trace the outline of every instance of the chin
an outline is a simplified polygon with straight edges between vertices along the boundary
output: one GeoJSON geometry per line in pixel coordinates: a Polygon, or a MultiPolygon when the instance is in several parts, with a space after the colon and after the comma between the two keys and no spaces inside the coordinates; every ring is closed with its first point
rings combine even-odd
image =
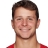
{"type": "Polygon", "coordinates": [[[25,39],[30,39],[31,37],[30,36],[28,37],[20,36],[20,38],[25,39]]]}
{"type": "Polygon", "coordinates": [[[24,39],[28,39],[32,38],[35,34],[35,32],[32,34],[28,35],[24,35],[16,34],[19,38],[24,39]]]}

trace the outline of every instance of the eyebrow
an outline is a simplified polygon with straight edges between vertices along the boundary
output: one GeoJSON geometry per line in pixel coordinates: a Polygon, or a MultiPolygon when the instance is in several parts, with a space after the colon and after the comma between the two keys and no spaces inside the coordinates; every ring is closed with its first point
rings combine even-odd
{"type": "MultiPolygon", "coordinates": [[[[35,18],[34,16],[26,16],[28,17],[35,18]]],[[[17,16],[14,18],[23,17],[21,16],[17,16]]]]}
{"type": "Polygon", "coordinates": [[[27,16],[30,18],[36,18],[33,16],[27,16]]]}
{"type": "Polygon", "coordinates": [[[23,16],[15,16],[15,18],[18,18],[23,16]]]}

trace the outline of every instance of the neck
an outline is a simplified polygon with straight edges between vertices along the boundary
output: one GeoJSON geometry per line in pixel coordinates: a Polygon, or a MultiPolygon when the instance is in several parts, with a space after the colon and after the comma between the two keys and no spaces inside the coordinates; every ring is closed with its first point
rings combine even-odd
{"type": "Polygon", "coordinates": [[[37,43],[36,35],[35,35],[29,39],[24,40],[26,39],[21,39],[18,37],[16,37],[15,48],[40,48],[39,45],[38,41],[37,43]]]}

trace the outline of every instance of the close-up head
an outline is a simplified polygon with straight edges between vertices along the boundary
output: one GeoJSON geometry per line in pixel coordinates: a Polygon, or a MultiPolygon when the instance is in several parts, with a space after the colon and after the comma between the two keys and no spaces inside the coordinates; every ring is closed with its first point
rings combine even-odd
{"type": "Polygon", "coordinates": [[[14,4],[12,8],[12,19],[11,23],[12,21],[12,26],[14,30],[16,33],[16,35],[22,38],[29,38],[36,34],[36,28],[38,28],[40,23],[39,16],[38,8],[37,8],[36,4],[31,1],[27,0],[29,1],[22,1],[24,0],[20,1],[14,4]]]}

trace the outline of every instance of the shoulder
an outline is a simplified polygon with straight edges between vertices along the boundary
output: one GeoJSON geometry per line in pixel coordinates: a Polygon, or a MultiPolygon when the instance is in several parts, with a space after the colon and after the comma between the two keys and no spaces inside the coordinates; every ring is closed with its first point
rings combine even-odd
{"type": "Polygon", "coordinates": [[[48,47],[42,44],[40,44],[40,48],[48,48],[48,47]]]}
{"type": "Polygon", "coordinates": [[[14,48],[14,44],[11,45],[5,48],[14,48]]]}

